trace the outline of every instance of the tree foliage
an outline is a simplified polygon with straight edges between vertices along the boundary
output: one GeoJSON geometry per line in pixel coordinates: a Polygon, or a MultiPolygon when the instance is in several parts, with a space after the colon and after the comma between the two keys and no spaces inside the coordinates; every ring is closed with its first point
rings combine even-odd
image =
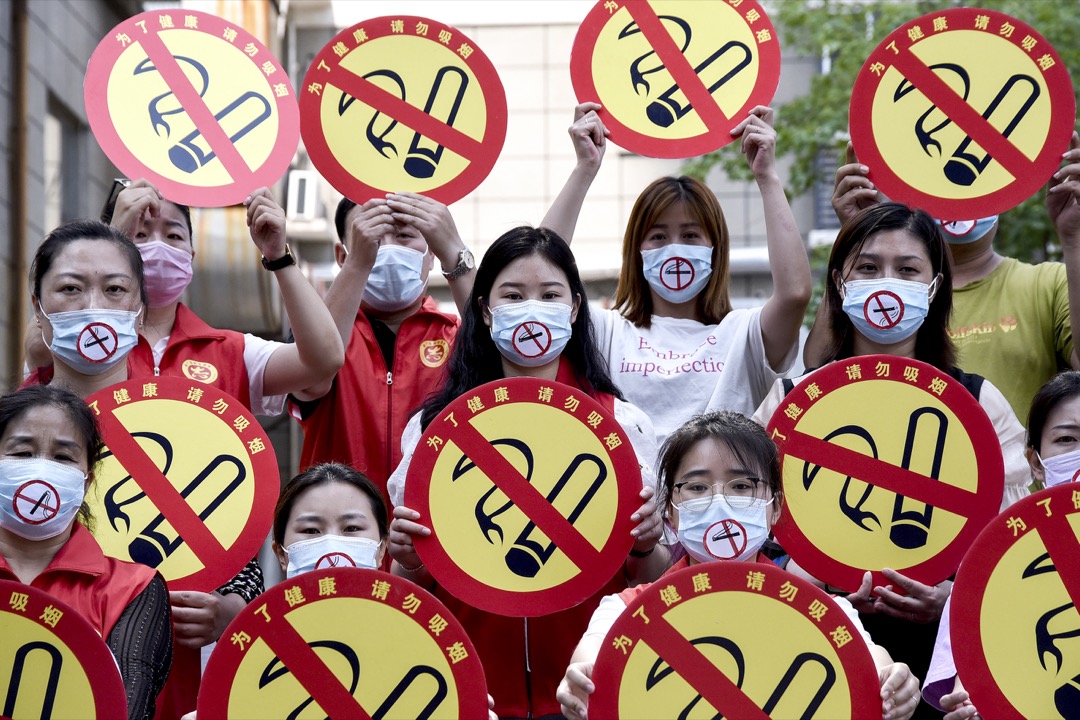
{"type": "MultiPolygon", "coordinates": [[[[810,191],[819,179],[818,153],[831,150],[841,165],[847,138],[850,95],[857,74],[873,49],[894,29],[925,14],[968,4],[999,11],[1031,25],[1055,47],[1074,79],[1074,94],[1080,74],[1080,3],[1075,0],[979,0],[974,3],[962,3],[955,0],[781,0],[771,3],[766,0],[766,7],[779,32],[785,55],[822,58],[828,72],[814,75],[806,94],[777,107],[778,153],[793,160],[787,187],[793,197],[810,191]]],[[[995,245],[1000,252],[1030,262],[1061,258],[1054,230],[1045,211],[1043,190],[1003,216],[995,245]]],[[[688,161],[685,171],[702,178],[713,166],[719,166],[733,179],[751,179],[735,142],[716,152],[688,161]]]]}

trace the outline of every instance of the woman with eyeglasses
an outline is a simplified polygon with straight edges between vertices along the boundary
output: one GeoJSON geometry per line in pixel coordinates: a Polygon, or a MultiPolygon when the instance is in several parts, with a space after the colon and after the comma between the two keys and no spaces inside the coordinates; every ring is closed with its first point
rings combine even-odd
{"type": "MultiPolygon", "coordinates": [[[[706,530],[723,519],[734,519],[746,529],[746,548],[734,561],[772,562],[760,553],[782,505],[779,462],[776,447],[761,427],[741,414],[725,411],[696,416],[669,435],[661,450],[658,468],[661,504],[687,553],[666,572],[671,573],[699,563],[721,561],[711,550],[706,530]]],[[[587,720],[589,697],[595,689],[591,677],[604,637],[631,601],[651,585],[647,583],[604,598],[594,613],[586,632],[578,644],[556,695],[564,715],[572,720],[587,720]]],[[[863,632],[878,670],[881,683],[882,717],[891,720],[903,720],[911,715],[919,700],[918,681],[903,663],[894,663],[886,650],[876,644],[863,632]]],[[[856,627],[863,629],[854,611],[845,600],[836,599],[856,627]]]]}

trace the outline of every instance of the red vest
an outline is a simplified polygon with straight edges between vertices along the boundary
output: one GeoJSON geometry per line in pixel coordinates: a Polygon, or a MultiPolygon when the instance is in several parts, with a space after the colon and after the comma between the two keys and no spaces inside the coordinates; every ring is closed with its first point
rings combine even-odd
{"type": "Polygon", "coordinates": [[[316,409],[301,423],[305,434],[300,464],[301,469],[322,462],[345,463],[365,473],[382,491],[388,508],[392,508],[386,490],[386,481],[402,459],[400,441],[407,422],[430,392],[438,387],[459,323],[458,317],[438,311],[432,298],[427,296],[418,311],[404,320],[396,335],[393,367],[388,369],[371,325],[363,313],[358,314],[346,352],[346,360],[329,393],[319,400],[316,409]]]}
{"type": "MultiPolygon", "coordinates": [[[[46,568],[29,585],[44,591],[75,608],[105,640],[128,605],[148,586],[157,571],[146,566],[105,556],[96,540],[83,526],[75,522],[70,537],[46,568]]],[[[19,581],[4,558],[0,556],[0,579],[19,581]]]]}

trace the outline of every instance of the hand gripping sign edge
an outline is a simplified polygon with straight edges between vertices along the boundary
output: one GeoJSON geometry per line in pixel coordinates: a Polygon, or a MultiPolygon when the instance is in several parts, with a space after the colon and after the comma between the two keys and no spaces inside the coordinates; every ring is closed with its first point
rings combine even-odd
{"type": "MultiPolygon", "coordinates": [[[[626,671],[641,642],[660,657],[643,685],[646,693],[658,688],[666,673],[658,668],[663,661],[698,693],[703,701],[726,717],[765,719],[785,697],[780,684],[796,679],[802,665],[795,666],[806,653],[798,654],[785,673],[781,667],[770,664],[768,671],[776,674],[777,682],[773,697],[752,699],[740,688],[744,683],[731,680],[698,649],[702,639],[689,640],[665,618],[668,610],[713,593],[743,593],[777,602],[783,609],[777,617],[790,622],[791,611],[797,607],[807,623],[819,631],[842,664],[850,701],[847,718],[879,718],[881,708],[877,677],[869,650],[858,631],[850,632],[851,639],[837,647],[830,634],[839,630],[839,625],[812,620],[811,607],[826,608],[821,617],[838,617],[846,629],[852,622],[831,597],[813,585],[782,570],[771,563],[716,561],[696,564],[666,574],[632,599],[606,635],[594,665],[592,680],[596,688],[588,704],[591,717],[617,717],[628,707],[637,707],[634,693],[624,699],[628,681],[626,671]],[[750,575],[761,582],[760,589],[751,588],[750,575]]],[[[700,626],[722,650],[742,652],[730,637],[720,637],[725,631],[724,624],[707,614],[700,626]]],[[[758,673],[759,668],[745,665],[745,674],[758,673]]],[[[757,634],[761,643],[772,643],[766,635],[757,634]]],[[[743,627],[746,619],[741,617],[732,623],[743,627]]],[[[802,717],[817,716],[809,707],[802,717]]],[[[687,614],[680,614],[680,624],[685,627],[687,614]]],[[[678,707],[672,705],[672,717],[678,707]]]]}
{"type": "MultiPolygon", "coordinates": [[[[323,659],[342,638],[335,635],[313,640],[303,637],[288,616],[293,610],[327,599],[377,603],[397,609],[402,620],[424,627],[437,649],[447,654],[457,644],[465,653],[457,660],[447,658],[458,700],[457,708],[429,707],[436,717],[487,717],[487,686],[483,667],[476,651],[459,620],[431,593],[404,579],[379,571],[354,568],[336,568],[307,572],[277,584],[247,606],[232,620],[210,657],[198,696],[197,715],[211,717],[234,716],[237,709],[252,705],[243,693],[234,701],[234,693],[245,690],[236,686],[237,676],[252,644],[262,641],[300,685],[297,699],[311,697],[328,717],[384,717],[414,679],[428,677],[435,669],[427,665],[428,675],[409,674],[400,681],[380,708],[362,708],[353,693],[361,694],[370,681],[349,690],[323,659]],[[437,634],[430,624],[437,618],[442,619],[437,634]]],[[[369,663],[359,668],[361,673],[377,674],[380,670],[369,663]]],[[[282,675],[280,671],[269,678],[271,682],[282,675]]],[[[270,685],[269,680],[254,690],[270,685]]]]}
{"type": "MultiPolygon", "coordinates": [[[[106,445],[102,459],[114,456],[119,470],[131,476],[131,482],[147,496],[137,502],[152,502],[159,514],[132,540],[131,519],[125,516],[124,537],[128,551],[137,541],[139,552],[154,551],[164,560],[182,545],[187,543],[204,567],[183,577],[165,578],[171,590],[212,591],[227,582],[256,555],[270,529],[279,486],[279,477],[275,453],[262,427],[248,409],[230,395],[213,386],[198,384],[179,378],[161,376],[124,381],[86,398],[89,405],[95,410],[106,445]],[[169,480],[132,433],[139,433],[144,443],[161,442],[156,432],[128,428],[117,415],[132,406],[159,401],[175,401],[203,409],[209,421],[222,423],[218,431],[230,432],[245,447],[251,475],[241,459],[220,452],[199,474],[180,489],[169,480]],[[208,518],[244,482],[252,483],[252,505],[232,546],[225,548],[200,517],[204,513],[208,518]],[[198,514],[184,498],[225,464],[225,457],[232,457],[234,466],[243,467],[243,477],[239,476],[198,514]],[[158,527],[167,521],[176,539],[168,539],[158,527]],[[224,404],[221,415],[211,407],[218,402],[224,404]],[[148,385],[153,387],[152,396],[146,397],[148,385]]],[[[121,514],[124,503],[109,499],[121,483],[104,488],[103,465],[87,501],[98,501],[96,533],[108,555],[109,543],[104,534],[112,532],[110,504],[121,514]]],[[[170,439],[160,436],[168,443],[169,453],[177,452],[170,439]]],[[[132,561],[130,554],[119,559],[132,561]]]]}
{"type": "MultiPolygon", "coordinates": [[[[698,135],[679,139],[665,139],[649,136],[634,129],[622,122],[605,107],[601,116],[610,133],[610,140],[624,148],[648,157],[682,159],[709,153],[731,142],[730,130],[743,120],[754,106],[770,104],[778,85],[781,64],[779,43],[773,25],[760,5],[754,0],[744,0],[737,10],[745,23],[747,13],[753,12],[758,15],[752,24],[753,30],[767,32],[770,40],[756,43],[759,69],[754,87],[742,107],[729,118],[725,117],[696,73],[665,30],[651,2],[625,2],[621,3],[639,24],[654,48],[659,45],[658,55],[665,57],[671,73],[686,77],[689,81],[682,89],[691,105],[698,99],[697,105],[704,108],[707,131],[698,135]]],[[[572,83],[579,102],[604,102],[592,73],[592,64],[598,38],[605,25],[623,8],[608,10],[606,0],[598,0],[577,31],[572,49],[570,65],[572,83]]]]}
{"type": "MultiPolygon", "coordinates": [[[[376,110],[390,117],[414,130],[417,138],[424,137],[414,125],[423,125],[425,133],[437,133],[440,146],[470,160],[466,169],[445,183],[423,191],[425,195],[448,205],[468,195],[487,177],[499,156],[505,139],[508,116],[505,92],[494,65],[474,42],[458,30],[428,18],[401,15],[377,17],[357,23],[337,34],[316,55],[305,75],[299,103],[301,133],[313,164],[332,186],[347,197],[361,203],[371,198],[403,189],[399,187],[378,187],[373,180],[370,184],[341,164],[330,147],[321,120],[323,100],[322,90],[337,82],[347,84],[350,96],[368,105],[377,104],[376,110]],[[342,61],[358,48],[383,38],[401,35],[437,43],[451,52],[474,73],[483,93],[486,112],[483,138],[475,138],[431,116],[428,112],[401,99],[341,65],[342,61]],[[466,56],[437,39],[442,31],[450,33],[470,49],[466,56]],[[426,26],[426,35],[407,35],[406,30],[416,28],[418,24],[426,26]],[[391,30],[391,22],[402,22],[402,33],[391,30]],[[340,56],[334,47],[346,47],[345,53],[340,56]],[[364,40],[357,42],[356,33],[363,33],[364,40]],[[319,88],[317,95],[311,91],[316,84],[319,88]]],[[[341,96],[347,94],[336,83],[333,90],[341,96]]]]}
{"type": "MultiPolygon", "coordinates": [[[[115,660],[106,643],[90,623],[72,606],[36,587],[15,581],[0,580],[0,598],[9,599],[0,604],[0,628],[9,628],[2,635],[5,648],[11,647],[12,633],[4,618],[12,616],[39,624],[73,654],[86,678],[92,695],[93,707],[88,717],[127,717],[126,691],[115,660]],[[16,609],[23,601],[21,596],[25,596],[24,612],[16,609]],[[55,622],[46,619],[49,607],[55,622]]],[[[64,690],[58,685],[74,671],[56,664],[64,660],[54,645],[47,648],[38,645],[28,648],[26,643],[15,652],[15,661],[12,667],[3,669],[9,676],[0,678],[0,689],[5,699],[0,711],[6,717],[18,704],[18,694],[12,694],[12,688],[16,683],[21,690],[25,682],[34,680],[33,675],[47,677],[43,703],[64,690]],[[38,661],[27,660],[34,650],[42,650],[51,658],[50,673],[42,673],[38,661]],[[31,673],[25,669],[31,665],[39,672],[31,673]]],[[[84,705],[79,712],[87,712],[84,705]]]]}
{"type": "MultiPolygon", "coordinates": [[[[923,562],[905,567],[893,563],[890,567],[920,582],[933,585],[950,576],[959,564],[961,558],[987,520],[997,513],[1003,491],[1004,467],[996,432],[981,405],[960,382],[922,361],[890,355],[866,355],[836,361],[804,377],[783,400],[768,422],[767,430],[778,447],[784,484],[790,482],[785,467],[789,457],[805,464],[807,450],[816,456],[813,463],[824,469],[835,469],[839,465],[861,475],[875,477],[874,486],[917,502],[933,500],[929,505],[968,519],[943,551],[923,562]],[[896,382],[933,397],[927,379],[942,383],[941,402],[955,415],[971,443],[977,466],[977,492],[970,492],[945,482],[934,481],[923,475],[801,432],[796,427],[809,411],[832,391],[867,382],[896,382]],[[796,420],[784,412],[794,402],[802,403],[796,420]],[[916,368],[918,381],[914,382],[905,379],[904,368],[916,368]],[[848,367],[860,367],[860,379],[848,379],[848,367]],[[888,376],[876,377],[878,363],[888,365],[888,376]],[[804,402],[812,385],[818,393],[815,399],[804,402]]],[[[816,548],[806,529],[798,526],[786,501],[773,533],[789,553],[813,576],[835,587],[851,592],[858,590],[865,571],[871,570],[873,584],[890,585],[878,568],[856,568],[816,548]]],[[[859,476],[849,475],[854,480],[864,482],[859,476]]],[[[835,424],[839,429],[844,423],[838,419],[835,424]]]]}
{"type": "MultiPolygon", "coordinates": [[[[1013,699],[1005,694],[989,665],[982,629],[984,623],[994,624],[994,618],[984,612],[983,605],[992,576],[1011,549],[1028,534],[1036,532],[1049,555],[1049,559],[1075,606],[1080,606],[1080,543],[1076,536],[1076,526],[1068,519],[1078,517],[1076,494],[1080,487],[1069,482],[1025,497],[1004,510],[984,528],[972,545],[958,571],[952,592],[950,624],[955,665],[974,704],[984,717],[1024,719],[1025,714],[1013,699]],[[1067,507],[1071,512],[1061,513],[1061,506],[1067,507]]],[[[1015,617],[1010,617],[995,625],[998,632],[1017,630],[1020,625],[1015,617]]],[[[1054,713],[1052,708],[1043,708],[1048,713],[1054,713]]],[[[1010,656],[1007,662],[1012,665],[1014,661],[1010,656]]],[[[1070,612],[1076,617],[1075,607],[1070,612]]],[[[1015,672],[1015,664],[1009,671],[1015,672]]]]}
{"type": "MultiPolygon", "coordinates": [[[[485,383],[451,403],[435,418],[419,440],[408,473],[403,503],[421,514],[420,523],[432,525],[430,537],[413,537],[419,558],[442,586],[461,600],[486,611],[511,616],[536,616],[556,612],[573,606],[600,590],[620,569],[633,545],[631,513],[640,505],[641,475],[635,452],[629,440],[613,416],[583,391],[562,383],[521,377],[485,383]],[[506,389],[511,399],[501,405],[527,403],[567,413],[580,422],[582,430],[603,442],[613,434],[618,441],[614,448],[604,445],[614,476],[618,500],[613,526],[602,548],[598,548],[570,523],[471,423],[470,399],[478,397],[488,404],[480,413],[499,411],[500,403],[491,401],[497,390],[506,389]],[[430,486],[436,479],[433,474],[441,454],[451,442],[463,458],[469,458],[486,477],[499,479],[491,488],[503,491],[511,501],[530,508],[524,515],[531,521],[518,539],[531,534],[530,525],[550,539],[549,553],[562,552],[580,571],[568,580],[546,589],[518,591],[490,586],[459,566],[439,540],[440,532],[461,531],[457,528],[441,527],[431,511],[430,486]],[[585,417],[593,411],[604,417],[595,429],[586,424],[585,417]],[[550,403],[537,399],[542,388],[552,388],[550,403]],[[579,403],[573,412],[564,407],[572,397],[579,403]]],[[[466,512],[462,517],[470,517],[476,512],[466,512]]],[[[518,547],[511,544],[506,554],[518,547]]]]}
{"type": "Polygon", "coordinates": [[[217,37],[232,36],[238,52],[255,65],[266,84],[264,90],[277,114],[278,130],[273,149],[259,168],[252,169],[241,155],[176,62],[163,65],[161,72],[172,92],[185,97],[181,102],[203,136],[215,158],[206,157],[207,163],[217,159],[225,165],[233,182],[222,186],[187,184],[170,179],[145,164],[136,150],[128,148],[121,139],[111,118],[107,90],[116,62],[131,44],[140,43],[144,51],[159,57],[171,53],[159,33],[161,16],[181,16],[177,9],[147,11],[124,21],[112,29],[97,46],[88,63],[84,84],[84,101],[87,117],[95,138],[109,159],[128,177],[149,179],[169,200],[189,206],[216,207],[241,203],[257,186],[274,184],[288,169],[300,140],[300,123],[296,97],[287,73],[280,63],[261,42],[242,27],[210,14],[186,9],[181,15],[197,19],[198,29],[189,29],[179,26],[167,32],[205,32],[217,37]],[[269,75],[255,60],[261,61],[273,70],[269,75]],[[249,45],[255,48],[255,56],[240,49],[249,45]],[[285,94],[275,93],[274,86],[284,84],[285,94]]]}
{"type": "MultiPolygon", "coordinates": [[[[1014,207],[1035,193],[1058,168],[1062,153],[1068,148],[1075,117],[1075,96],[1066,66],[1051,45],[1036,31],[1021,21],[999,12],[976,8],[954,8],[916,18],[890,33],[873,51],[858,74],[852,92],[849,115],[851,138],[860,162],[871,168],[870,179],[890,198],[925,210],[939,218],[973,219],[1001,213],[1014,207]],[[1051,96],[1051,115],[1046,139],[1037,157],[1030,159],[1020,151],[909,50],[912,44],[908,34],[916,28],[932,27],[933,18],[944,18],[950,28],[973,28],[977,16],[987,16],[993,24],[1009,23],[1015,27],[1010,37],[1014,43],[1025,37],[1033,37],[1038,48],[1054,63],[1041,73],[1051,96]],[[953,110],[944,113],[969,133],[973,131],[985,140],[985,144],[996,147],[993,153],[987,152],[988,161],[1002,163],[1015,179],[1012,183],[982,196],[965,198],[942,198],[932,192],[911,185],[888,166],[879,147],[887,138],[876,138],[871,109],[886,73],[877,74],[871,70],[876,64],[887,67],[896,64],[901,74],[923,92],[929,92],[953,110]],[[1004,163],[994,155],[1004,156],[1004,163]]],[[[1028,55],[1036,69],[1038,60],[1029,50],[1028,55]]]]}

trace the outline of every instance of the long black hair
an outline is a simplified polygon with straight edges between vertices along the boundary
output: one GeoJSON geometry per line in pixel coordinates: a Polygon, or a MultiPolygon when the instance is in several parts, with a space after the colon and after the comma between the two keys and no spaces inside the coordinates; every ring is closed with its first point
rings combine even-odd
{"type": "Polygon", "coordinates": [[[474,285],[448,362],[443,373],[442,384],[421,406],[421,421],[424,428],[451,402],[471,389],[503,377],[502,356],[483,320],[482,309],[488,302],[495,279],[508,265],[520,258],[539,255],[566,274],[571,295],[581,298],[577,316],[571,328],[572,334],[561,356],[571,363],[579,383],[586,392],[605,392],[622,399],[621,394],[608,375],[605,363],[596,346],[585,291],[574,257],[565,241],[550,229],[521,226],[506,232],[487,250],[477,270],[474,285]]]}

